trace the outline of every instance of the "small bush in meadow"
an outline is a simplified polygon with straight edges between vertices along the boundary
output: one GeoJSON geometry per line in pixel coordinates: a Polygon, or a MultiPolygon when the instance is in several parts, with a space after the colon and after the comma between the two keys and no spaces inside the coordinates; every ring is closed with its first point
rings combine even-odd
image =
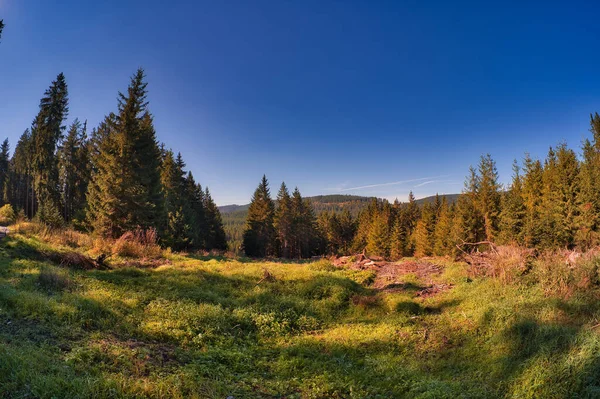
{"type": "Polygon", "coordinates": [[[490,253],[492,266],[490,271],[489,271],[492,276],[499,278],[502,282],[507,283],[514,282],[515,280],[529,272],[532,266],[534,252],[530,249],[516,246],[501,246],[496,248],[495,252],[490,253]]]}
{"type": "Polygon", "coordinates": [[[140,228],[133,231],[129,231],[125,233],[118,239],[117,239],[112,247],[112,252],[113,254],[125,257],[148,258],[159,258],[162,254],[162,250],[158,243],[158,236],[155,229],[142,229],[140,228]]]}
{"type": "Polygon", "coordinates": [[[584,254],[571,261],[568,256],[561,252],[548,252],[539,257],[534,263],[534,272],[535,276],[547,294],[557,294],[563,296],[568,296],[577,290],[584,290],[589,289],[599,284],[598,268],[600,261],[600,255],[593,253],[584,254]]]}
{"type": "Polygon", "coordinates": [[[6,204],[0,208],[0,225],[7,226],[13,224],[16,220],[16,214],[13,208],[10,204],[6,204]]]}
{"type": "Polygon", "coordinates": [[[43,226],[37,223],[28,221],[18,221],[13,225],[11,227],[11,232],[19,234],[30,235],[38,234],[42,230],[43,226]]]}

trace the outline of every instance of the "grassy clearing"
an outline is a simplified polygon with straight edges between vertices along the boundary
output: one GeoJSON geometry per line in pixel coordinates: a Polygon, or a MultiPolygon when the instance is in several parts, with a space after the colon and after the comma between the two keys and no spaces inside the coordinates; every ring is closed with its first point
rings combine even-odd
{"type": "Polygon", "coordinates": [[[51,250],[93,251],[92,244],[63,246],[31,234],[14,234],[0,242],[0,397],[71,398],[227,398],[458,398],[502,397],[529,398],[598,397],[600,393],[600,303],[593,288],[572,294],[568,299],[547,296],[543,287],[536,283],[503,284],[492,278],[468,278],[465,264],[444,261],[445,271],[437,281],[454,284],[454,288],[425,299],[414,296],[425,284],[415,276],[406,276],[405,289],[395,293],[372,290],[373,272],[341,270],[324,261],[309,263],[276,263],[170,254],[152,268],[127,267],[126,259],[112,258],[117,267],[111,270],[77,270],[58,265],[43,256],[51,250]],[[265,268],[276,278],[264,280],[265,268]]]}

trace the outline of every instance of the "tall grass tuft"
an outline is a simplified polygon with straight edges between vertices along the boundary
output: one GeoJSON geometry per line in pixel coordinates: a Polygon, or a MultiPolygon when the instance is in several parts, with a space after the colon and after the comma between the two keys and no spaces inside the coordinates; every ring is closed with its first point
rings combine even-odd
{"type": "Polygon", "coordinates": [[[70,278],[66,272],[64,271],[53,270],[48,268],[43,268],[40,272],[37,281],[39,286],[43,289],[50,292],[57,291],[69,290],[74,286],[74,282],[70,278]]]}
{"type": "Polygon", "coordinates": [[[162,254],[162,250],[158,243],[158,235],[155,228],[145,229],[138,228],[138,229],[124,233],[120,238],[116,240],[112,247],[112,254],[124,257],[146,258],[153,259],[160,258],[162,254]]]}

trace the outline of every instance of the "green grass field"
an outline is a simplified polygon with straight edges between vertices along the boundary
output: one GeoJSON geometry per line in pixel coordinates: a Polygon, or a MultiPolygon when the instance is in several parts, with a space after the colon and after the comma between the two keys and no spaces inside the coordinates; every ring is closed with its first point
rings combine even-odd
{"type": "Polygon", "coordinates": [[[328,262],[278,263],[168,255],[161,266],[148,268],[116,267],[110,270],[73,270],[44,259],[47,251],[67,248],[53,247],[35,237],[13,234],[0,242],[0,397],[9,398],[389,398],[542,398],[600,397],[600,304],[594,289],[565,298],[545,296],[537,283],[502,284],[494,279],[467,279],[466,264],[435,260],[446,267],[434,280],[455,285],[452,289],[426,298],[415,296],[426,284],[413,275],[405,275],[403,289],[389,293],[370,288],[374,272],[337,269],[328,262]],[[276,279],[263,279],[265,268],[276,279]]]}

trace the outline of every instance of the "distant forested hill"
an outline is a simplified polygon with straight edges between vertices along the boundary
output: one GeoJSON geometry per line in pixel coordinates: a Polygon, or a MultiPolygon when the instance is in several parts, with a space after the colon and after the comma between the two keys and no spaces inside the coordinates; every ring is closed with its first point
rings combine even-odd
{"type": "MultiPolygon", "coordinates": [[[[333,195],[323,195],[308,197],[312,204],[316,215],[322,212],[331,212],[340,213],[347,209],[353,216],[357,216],[361,210],[365,209],[369,203],[374,197],[335,194],[333,195]]],[[[219,206],[230,249],[234,249],[239,247],[242,241],[242,237],[248,210],[249,204],[239,205],[233,205],[219,206]]],[[[434,200],[435,196],[431,196],[420,199],[416,201],[420,205],[426,202],[430,202],[434,200]]],[[[455,202],[459,194],[442,195],[446,197],[449,203],[455,202]]]]}
{"type": "MultiPolygon", "coordinates": [[[[445,197],[448,203],[451,204],[457,201],[460,194],[443,194],[445,195],[440,195],[440,197],[445,197]]],[[[425,203],[433,202],[435,200],[435,196],[430,196],[428,197],[422,198],[415,201],[417,204],[421,205],[425,203]]]]}

